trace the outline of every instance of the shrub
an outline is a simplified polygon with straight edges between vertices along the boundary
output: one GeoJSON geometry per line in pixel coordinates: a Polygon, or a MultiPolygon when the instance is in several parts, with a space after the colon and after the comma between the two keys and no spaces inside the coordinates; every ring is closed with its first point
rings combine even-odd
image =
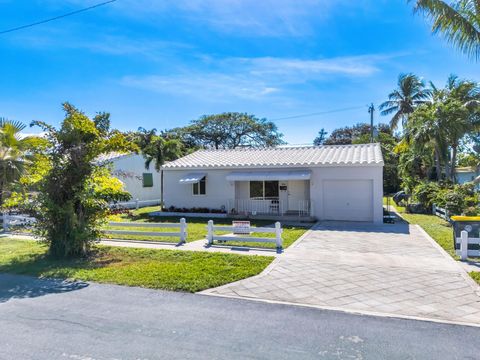
{"type": "Polygon", "coordinates": [[[426,209],[431,209],[437,198],[441,189],[438,183],[432,182],[422,182],[415,187],[413,191],[413,195],[416,200],[426,209]]]}
{"type": "Polygon", "coordinates": [[[472,206],[465,208],[463,215],[468,216],[478,216],[480,212],[478,207],[472,206]]]}

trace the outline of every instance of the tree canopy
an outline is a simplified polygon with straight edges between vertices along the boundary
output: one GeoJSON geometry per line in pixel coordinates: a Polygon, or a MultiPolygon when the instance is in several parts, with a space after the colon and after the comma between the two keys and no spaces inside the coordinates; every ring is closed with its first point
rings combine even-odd
{"type": "Polygon", "coordinates": [[[183,128],[175,129],[175,133],[183,139],[189,145],[202,148],[227,149],[232,149],[240,147],[267,147],[279,145],[284,143],[283,136],[278,130],[277,126],[272,122],[244,113],[229,112],[215,115],[206,115],[196,120],[192,121],[190,125],[183,128]]]}
{"type": "Polygon", "coordinates": [[[108,113],[99,113],[92,120],[69,103],[65,103],[63,107],[66,115],[59,130],[43,122],[32,122],[32,126],[38,126],[45,130],[49,145],[46,155],[50,167],[39,185],[39,194],[35,201],[35,212],[37,232],[49,246],[49,251],[52,256],[59,257],[81,256],[87,254],[92,244],[100,238],[99,227],[105,219],[109,202],[128,200],[130,195],[123,190],[123,184],[117,179],[112,177],[106,165],[97,161],[99,156],[113,151],[129,151],[134,149],[134,145],[128,142],[124,135],[118,131],[110,129],[110,118],[108,113]]]}

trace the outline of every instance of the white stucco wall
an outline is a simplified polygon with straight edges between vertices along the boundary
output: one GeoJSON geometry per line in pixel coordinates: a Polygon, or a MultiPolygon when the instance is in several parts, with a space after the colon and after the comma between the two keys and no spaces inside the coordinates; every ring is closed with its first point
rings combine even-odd
{"type": "Polygon", "coordinates": [[[164,172],[164,203],[167,208],[171,206],[188,208],[201,207],[212,209],[221,209],[223,205],[227,209],[229,199],[234,199],[235,189],[235,184],[226,180],[226,177],[232,170],[210,170],[206,171],[200,170],[169,170],[164,172]],[[206,184],[206,195],[193,195],[192,184],[180,184],[179,181],[182,177],[190,173],[200,172],[207,173],[206,184]]]}
{"type": "Polygon", "coordinates": [[[113,175],[123,182],[125,186],[125,190],[129,192],[132,196],[132,200],[156,200],[161,198],[161,177],[160,172],[155,171],[154,164],[151,164],[150,169],[145,169],[145,160],[142,155],[136,154],[131,154],[113,160],[110,165],[113,175]],[[143,173],[152,173],[153,177],[153,187],[143,187],[143,173]]]}

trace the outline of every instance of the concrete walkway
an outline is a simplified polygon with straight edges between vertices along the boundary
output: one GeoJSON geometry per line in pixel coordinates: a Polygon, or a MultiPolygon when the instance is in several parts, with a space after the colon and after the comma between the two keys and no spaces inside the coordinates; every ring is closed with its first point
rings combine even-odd
{"type": "Polygon", "coordinates": [[[403,223],[379,225],[327,222],[317,225],[300,241],[290,247],[261,274],[254,277],[203,292],[210,295],[246,298],[268,301],[301,304],[309,306],[378,315],[425,319],[444,322],[452,322],[480,326],[480,289],[456,261],[443,251],[420,227],[403,223]]]}

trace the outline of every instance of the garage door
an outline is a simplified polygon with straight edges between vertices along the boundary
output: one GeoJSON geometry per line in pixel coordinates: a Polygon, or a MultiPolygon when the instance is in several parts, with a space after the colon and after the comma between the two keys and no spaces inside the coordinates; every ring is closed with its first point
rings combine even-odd
{"type": "Polygon", "coordinates": [[[323,182],[324,220],[360,221],[373,221],[373,180],[326,180],[323,182]]]}

